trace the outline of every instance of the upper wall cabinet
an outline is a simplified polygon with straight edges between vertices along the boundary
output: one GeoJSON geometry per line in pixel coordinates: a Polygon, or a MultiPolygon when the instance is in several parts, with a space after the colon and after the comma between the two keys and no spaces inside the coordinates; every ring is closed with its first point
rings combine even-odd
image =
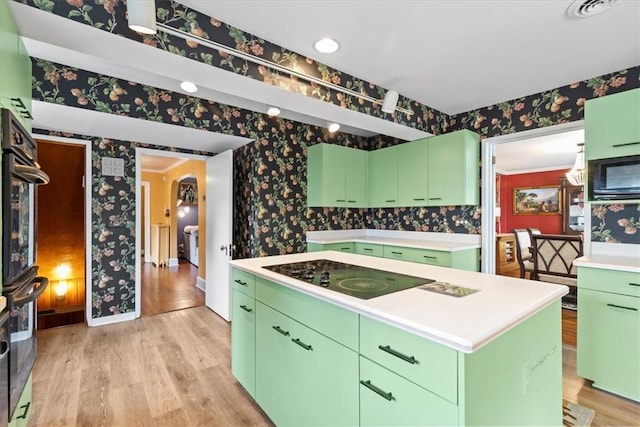
{"type": "Polygon", "coordinates": [[[428,197],[428,181],[427,177],[428,163],[428,143],[429,139],[422,139],[402,144],[398,146],[398,192],[399,206],[407,207],[410,206],[426,206],[428,197]]]}
{"type": "Polygon", "coordinates": [[[479,135],[467,130],[463,130],[433,137],[428,139],[428,198],[426,206],[473,205],[479,204],[479,135]]]}
{"type": "Polygon", "coordinates": [[[11,13],[7,1],[0,1],[0,105],[5,108],[10,109],[27,130],[31,131],[31,121],[30,117],[31,109],[31,62],[23,43],[18,34],[18,30],[11,13]],[[25,107],[19,106],[15,100],[20,100],[25,107]]]}
{"type": "Polygon", "coordinates": [[[325,143],[312,146],[308,148],[307,182],[308,206],[313,207],[327,206],[336,207],[367,207],[367,155],[366,151],[325,143]]]}
{"type": "Polygon", "coordinates": [[[368,173],[369,177],[368,182],[368,187],[369,207],[392,207],[399,206],[398,201],[398,146],[389,147],[368,152],[368,173]]]}
{"type": "Polygon", "coordinates": [[[640,154],[640,88],[589,100],[585,104],[585,159],[589,160],[628,156],[640,154]]]}

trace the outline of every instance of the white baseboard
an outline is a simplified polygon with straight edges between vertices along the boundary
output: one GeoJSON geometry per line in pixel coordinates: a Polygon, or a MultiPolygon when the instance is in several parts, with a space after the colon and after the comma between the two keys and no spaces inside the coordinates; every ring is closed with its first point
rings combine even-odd
{"type": "Polygon", "coordinates": [[[169,258],[168,265],[170,267],[177,267],[179,265],[179,261],[178,258],[169,258]]]}
{"type": "Polygon", "coordinates": [[[206,280],[198,276],[196,282],[196,287],[202,290],[202,291],[206,292],[206,280]]]}
{"type": "Polygon", "coordinates": [[[136,316],[135,312],[126,313],[108,316],[103,317],[99,318],[93,318],[87,319],[87,323],[89,327],[94,327],[123,322],[133,320],[135,320],[136,316]]]}

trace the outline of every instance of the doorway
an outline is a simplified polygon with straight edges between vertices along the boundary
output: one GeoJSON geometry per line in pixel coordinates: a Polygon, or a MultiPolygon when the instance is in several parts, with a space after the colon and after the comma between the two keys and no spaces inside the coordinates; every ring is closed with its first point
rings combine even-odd
{"type": "Polygon", "coordinates": [[[206,210],[203,203],[199,203],[197,190],[205,178],[204,157],[158,150],[137,148],[136,153],[136,178],[139,191],[137,191],[137,231],[136,246],[139,250],[136,277],[136,316],[144,316],[203,305],[205,297],[203,289],[204,263],[197,263],[198,258],[204,258],[204,248],[194,242],[192,262],[184,257],[184,225],[180,214],[193,222],[189,229],[190,234],[199,237],[196,227],[200,221],[204,221],[206,210]],[[188,201],[179,192],[189,186],[188,201]]]}
{"type": "Polygon", "coordinates": [[[86,147],[82,144],[65,143],[42,139],[37,139],[38,161],[51,178],[50,184],[37,187],[37,208],[38,228],[37,263],[39,267],[39,275],[49,277],[49,285],[38,299],[38,330],[85,322],[86,249],[85,174],[86,147]]]}

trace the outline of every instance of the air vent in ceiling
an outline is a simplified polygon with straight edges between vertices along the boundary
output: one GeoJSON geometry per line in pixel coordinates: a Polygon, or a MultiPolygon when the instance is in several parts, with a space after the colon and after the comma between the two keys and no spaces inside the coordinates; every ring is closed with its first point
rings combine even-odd
{"type": "Polygon", "coordinates": [[[607,10],[612,7],[616,0],[576,0],[568,7],[567,13],[570,17],[575,18],[584,18],[592,16],[598,14],[607,10]]]}

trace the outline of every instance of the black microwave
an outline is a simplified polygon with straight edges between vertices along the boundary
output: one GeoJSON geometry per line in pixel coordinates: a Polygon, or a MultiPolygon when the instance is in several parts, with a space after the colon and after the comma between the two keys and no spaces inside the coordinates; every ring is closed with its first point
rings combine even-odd
{"type": "Polygon", "coordinates": [[[640,155],[622,157],[588,161],[588,190],[590,200],[621,200],[640,199],[640,155]]]}

